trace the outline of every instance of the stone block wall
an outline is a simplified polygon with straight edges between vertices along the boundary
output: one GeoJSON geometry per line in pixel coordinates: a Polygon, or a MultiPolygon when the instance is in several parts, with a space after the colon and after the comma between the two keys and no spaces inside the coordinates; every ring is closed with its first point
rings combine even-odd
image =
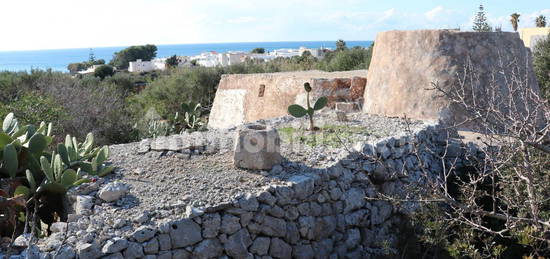
{"type": "Polygon", "coordinates": [[[366,70],[356,70],[358,71],[335,72],[310,71],[275,73],[253,74],[241,74],[223,75],[218,87],[209,119],[209,128],[225,129],[234,127],[238,125],[263,119],[269,119],[288,115],[287,109],[290,104],[297,104],[306,105],[306,96],[303,86],[305,82],[309,82],[313,88],[312,97],[313,101],[320,96],[329,96],[329,107],[334,107],[334,102],[343,101],[361,101],[366,84],[366,70]]]}
{"type": "MultiPolygon", "coordinates": [[[[78,237],[74,246],[65,246],[60,250],[70,258],[162,258],[358,258],[373,258],[377,256],[390,256],[398,251],[401,229],[407,224],[406,216],[415,206],[395,208],[387,201],[376,199],[380,193],[388,195],[398,195],[406,190],[406,186],[422,181],[422,174],[428,173],[436,175],[442,170],[439,156],[447,148],[447,154],[453,158],[463,156],[463,147],[460,143],[449,141],[449,132],[439,130],[437,126],[429,126],[410,135],[391,137],[372,143],[358,143],[354,148],[362,154],[355,153],[327,168],[304,168],[303,173],[292,176],[283,184],[266,186],[262,192],[245,194],[229,202],[210,207],[198,208],[188,207],[186,215],[178,220],[159,223],[155,226],[140,226],[129,235],[114,238],[101,242],[93,238],[78,237]],[[414,155],[412,150],[419,150],[414,155]]],[[[69,229],[82,227],[78,218],[91,216],[79,215],[75,221],[68,223],[69,229]]]]}

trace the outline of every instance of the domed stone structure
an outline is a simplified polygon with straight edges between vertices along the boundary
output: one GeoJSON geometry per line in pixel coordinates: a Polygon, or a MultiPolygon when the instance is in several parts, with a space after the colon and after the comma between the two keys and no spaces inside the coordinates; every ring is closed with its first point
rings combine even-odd
{"type": "Polygon", "coordinates": [[[420,30],[416,31],[391,31],[379,33],[376,39],[372,59],[368,73],[368,80],[365,92],[363,112],[387,116],[406,116],[410,118],[429,120],[440,120],[444,122],[462,122],[466,115],[458,106],[452,104],[437,91],[428,89],[433,88],[433,84],[438,84],[440,88],[449,91],[455,90],[465,75],[472,76],[468,82],[468,87],[483,94],[471,95],[479,102],[486,102],[488,85],[493,85],[502,92],[499,96],[507,96],[508,90],[506,78],[512,76],[524,79],[524,87],[530,87],[538,93],[538,88],[532,68],[530,55],[517,33],[505,32],[462,32],[454,30],[420,30]]]}

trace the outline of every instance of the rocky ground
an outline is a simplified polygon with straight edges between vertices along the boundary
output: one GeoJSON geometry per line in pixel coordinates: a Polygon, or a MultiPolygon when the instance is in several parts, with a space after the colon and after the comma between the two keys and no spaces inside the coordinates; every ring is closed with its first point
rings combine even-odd
{"type": "Polygon", "coordinates": [[[232,155],[233,138],[236,130],[198,132],[184,136],[176,136],[127,144],[111,146],[111,162],[117,168],[114,173],[91,184],[85,185],[71,191],[78,198],[74,201],[76,213],[90,216],[69,215],[69,227],[74,235],[65,240],[58,233],[40,241],[41,249],[52,250],[62,242],[75,243],[80,240],[95,239],[101,242],[116,237],[129,235],[137,225],[157,225],[168,220],[178,219],[193,213],[201,213],[200,208],[204,207],[221,206],[247,193],[254,193],[269,185],[283,181],[296,173],[328,167],[348,155],[356,142],[367,142],[386,137],[407,134],[408,129],[414,130],[424,126],[422,122],[407,122],[398,118],[389,118],[359,114],[347,114],[348,121],[337,121],[335,112],[325,112],[318,115],[316,125],[321,128],[321,132],[315,134],[315,141],[311,141],[312,135],[304,130],[307,126],[307,120],[285,117],[259,122],[278,128],[282,139],[281,152],[284,158],[283,163],[269,171],[261,171],[238,169],[233,166],[232,155]]]}

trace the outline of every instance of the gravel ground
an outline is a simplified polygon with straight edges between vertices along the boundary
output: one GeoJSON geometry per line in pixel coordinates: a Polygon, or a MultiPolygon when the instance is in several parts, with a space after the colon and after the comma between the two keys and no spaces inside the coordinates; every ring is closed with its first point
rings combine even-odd
{"type": "MultiPolygon", "coordinates": [[[[129,194],[114,203],[96,203],[94,217],[108,224],[115,224],[121,220],[138,222],[142,224],[158,220],[181,218],[187,206],[204,207],[226,203],[247,192],[257,192],[265,186],[283,181],[296,173],[328,167],[349,155],[349,150],[353,149],[353,143],[371,141],[385,137],[405,134],[407,125],[413,130],[422,127],[423,123],[419,122],[405,123],[402,119],[356,114],[348,114],[348,122],[337,122],[334,111],[317,114],[317,126],[324,128],[336,128],[338,133],[325,131],[320,133],[325,135],[331,140],[327,143],[313,145],[296,141],[300,136],[313,137],[302,130],[306,128],[306,120],[289,117],[282,117],[267,121],[259,121],[279,129],[281,135],[290,129],[297,129],[290,138],[291,142],[282,136],[281,152],[284,158],[282,165],[274,167],[270,172],[238,169],[233,166],[231,149],[218,147],[215,152],[202,153],[185,150],[180,152],[168,151],[151,151],[140,154],[140,143],[134,143],[111,146],[111,161],[117,169],[106,181],[119,181],[130,187],[129,194]],[[334,135],[341,135],[347,129],[354,129],[342,138],[344,145],[339,140],[335,142],[334,135]]],[[[219,134],[215,131],[204,133],[209,141],[219,135],[226,147],[231,145],[235,128],[219,134]]]]}

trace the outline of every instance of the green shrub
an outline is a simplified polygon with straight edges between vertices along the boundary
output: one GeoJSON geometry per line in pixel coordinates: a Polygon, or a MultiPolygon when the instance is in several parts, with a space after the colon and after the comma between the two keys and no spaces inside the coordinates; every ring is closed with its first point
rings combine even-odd
{"type": "Polygon", "coordinates": [[[550,33],[547,37],[537,43],[533,50],[533,63],[534,69],[538,82],[541,92],[542,97],[543,97],[550,101],[550,33]]]}

